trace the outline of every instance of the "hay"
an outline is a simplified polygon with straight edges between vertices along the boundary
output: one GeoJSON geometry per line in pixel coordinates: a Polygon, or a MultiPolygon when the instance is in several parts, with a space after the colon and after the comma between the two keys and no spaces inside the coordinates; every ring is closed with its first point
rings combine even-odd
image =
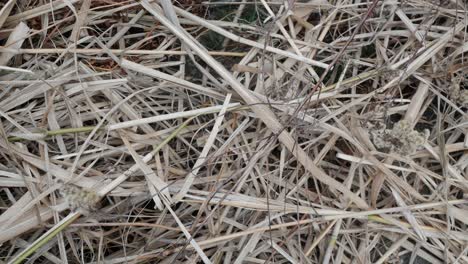
{"type": "Polygon", "coordinates": [[[10,0],[0,4],[0,261],[7,263],[421,263],[468,263],[468,127],[467,12],[464,1],[366,1],[316,0],[262,1],[79,0],[33,1],[10,0]]]}

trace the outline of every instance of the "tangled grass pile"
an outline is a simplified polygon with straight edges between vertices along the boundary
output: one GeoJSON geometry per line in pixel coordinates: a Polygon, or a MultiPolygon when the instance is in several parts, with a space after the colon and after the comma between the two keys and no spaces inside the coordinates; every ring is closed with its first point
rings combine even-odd
{"type": "Polygon", "coordinates": [[[433,263],[468,263],[468,61],[468,5],[461,0],[271,0],[204,1],[188,0],[6,0],[0,3],[0,263],[433,263]]]}

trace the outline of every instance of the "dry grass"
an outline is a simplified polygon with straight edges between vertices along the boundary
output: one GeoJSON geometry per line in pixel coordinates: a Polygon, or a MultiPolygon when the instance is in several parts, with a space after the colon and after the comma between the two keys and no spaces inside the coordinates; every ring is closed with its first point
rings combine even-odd
{"type": "Polygon", "coordinates": [[[391,1],[311,0],[268,1],[122,0],[11,0],[0,2],[0,263],[416,263],[468,263],[468,73],[467,6],[464,1],[400,0],[391,1]]]}

